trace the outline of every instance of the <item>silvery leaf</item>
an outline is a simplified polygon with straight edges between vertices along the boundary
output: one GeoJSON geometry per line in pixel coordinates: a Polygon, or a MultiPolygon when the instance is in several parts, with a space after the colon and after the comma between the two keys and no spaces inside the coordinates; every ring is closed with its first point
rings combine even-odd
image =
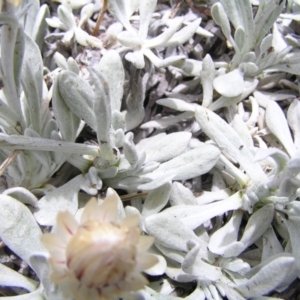
{"type": "Polygon", "coordinates": [[[140,127],[143,129],[154,128],[159,129],[163,129],[176,124],[181,121],[185,119],[188,119],[194,116],[194,113],[189,111],[188,111],[181,114],[175,116],[165,117],[156,120],[152,120],[148,122],[143,123],[140,127]]]}
{"type": "MultiPolygon", "coordinates": [[[[40,5],[39,1],[35,1],[38,2],[38,5],[39,9],[37,15],[33,12],[32,20],[34,20],[34,23],[31,30],[32,30],[32,34],[29,34],[36,43],[40,49],[41,51],[44,42],[44,38],[46,35],[48,29],[48,25],[45,19],[49,17],[50,13],[48,5],[44,4],[40,7],[39,6],[40,5]]],[[[28,34],[29,30],[28,32],[29,26],[30,28],[29,22],[31,19],[28,14],[28,12],[27,11],[26,24],[26,31],[28,34]]]]}
{"type": "Polygon", "coordinates": [[[0,284],[1,286],[10,287],[20,287],[31,292],[35,290],[37,286],[37,282],[24,276],[10,268],[0,263],[0,284]]]}
{"type": "Polygon", "coordinates": [[[213,192],[221,190],[225,190],[226,188],[226,184],[220,172],[216,171],[213,174],[212,184],[212,188],[211,191],[213,192]]]}
{"type": "Polygon", "coordinates": [[[136,184],[136,188],[140,190],[152,190],[157,188],[173,180],[173,179],[176,175],[176,171],[172,171],[172,170],[167,174],[161,173],[157,174],[154,172],[149,175],[145,175],[144,177],[140,177],[136,184]]]}
{"type": "Polygon", "coordinates": [[[249,264],[244,262],[242,259],[236,258],[232,258],[225,258],[221,260],[220,265],[223,268],[229,271],[241,273],[248,271],[250,268],[249,264]]]}
{"type": "Polygon", "coordinates": [[[299,232],[300,228],[300,217],[298,216],[294,217],[289,217],[289,219],[284,220],[284,222],[286,225],[287,226],[290,238],[290,240],[292,247],[293,255],[295,258],[295,262],[298,269],[299,271],[300,267],[300,252],[297,250],[299,250],[300,242],[299,232]]]}
{"type": "Polygon", "coordinates": [[[115,111],[120,111],[123,94],[123,88],[124,84],[125,76],[123,65],[120,57],[118,53],[113,50],[109,50],[111,51],[107,51],[100,61],[98,68],[99,68],[100,72],[104,74],[106,81],[108,85],[111,102],[111,109],[112,113],[115,111]]]}
{"type": "Polygon", "coordinates": [[[230,72],[224,75],[214,78],[213,85],[217,92],[226,97],[235,97],[241,94],[242,94],[244,87],[244,82],[243,75],[239,69],[230,72]]]}
{"type": "Polygon", "coordinates": [[[227,199],[232,193],[233,192],[229,189],[223,189],[225,190],[220,190],[212,192],[204,191],[201,195],[196,198],[197,204],[200,205],[206,204],[219,200],[227,199]]]}
{"type": "Polygon", "coordinates": [[[145,200],[144,205],[143,203],[142,215],[144,218],[157,213],[166,205],[169,199],[171,191],[171,187],[172,187],[171,183],[166,183],[160,187],[151,191],[150,191],[145,200]]]}
{"type": "Polygon", "coordinates": [[[246,124],[238,114],[236,114],[232,123],[232,125],[235,130],[239,135],[242,139],[247,147],[254,147],[252,136],[246,124]]]}
{"type": "Polygon", "coordinates": [[[128,8],[133,8],[128,5],[127,1],[121,0],[117,0],[115,1],[108,1],[108,8],[109,12],[117,18],[128,31],[133,31],[134,33],[134,30],[129,21],[129,18],[134,11],[135,10],[134,8],[130,10],[130,14],[128,14],[129,10],[128,8]]]}
{"type": "Polygon", "coordinates": [[[178,205],[165,209],[162,214],[165,214],[173,217],[174,219],[179,220],[188,228],[195,229],[207,221],[216,216],[221,215],[230,210],[236,210],[242,207],[242,201],[240,192],[238,192],[233,195],[225,200],[223,200],[216,202],[204,205],[178,205]]]}
{"type": "Polygon", "coordinates": [[[80,185],[83,181],[83,175],[79,175],[59,188],[51,187],[52,188],[45,191],[45,196],[39,200],[38,205],[34,212],[34,216],[39,224],[45,226],[53,226],[56,222],[57,213],[60,211],[69,211],[73,216],[78,208],[78,194],[80,187],[80,185]]]}
{"type": "Polygon", "coordinates": [[[155,179],[156,176],[165,174],[167,177],[167,174],[175,174],[174,180],[183,180],[191,178],[207,173],[215,164],[219,158],[220,152],[217,147],[208,144],[204,144],[203,146],[193,149],[187,152],[183,153],[172,159],[167,162],[161,164],[153,173],[148,175],[151,178],[155,179]]]}
{"type": "Polygon", "coordinates": [[[259,68],[258,67],[255,63],[249,62],[245,63],[241,63],[239,66],[240,70],[244,73],[245,76],[249,76],[250,77],[254,76],[259,72],[259,68]]]}
{"type": "Polygon", "coordinates": [[[41,127],[41,104],[43,92],[42,93],[43,83],[42,79],[43,77],[42,71],[43,65],[42,58],[40,54],[40,50],[36,44],[30,37],[25,34],[25,44],[26,44],[24,56],[24,60],[22,68],[22,75],[21,79],[26,99],[25,103],[24,103],[29,112],[30,118],[29,123],[27,127],[31,126],[36,132],[40,133],[41,127]]]}
{"type": "Polygon", "coordinates": [[[26,189],[22,187],[13,187],[8,189],[7,189],[1,194],[10,196],[25,204],[28,204],[32,206],[33,207],[37,207],[38,205],[38,200],[36,197],[36,196],[26,189]]]}
{"type": "Polygon", "coordinates": [[[9,196],[5,195],[0,195],[0,201],[1,207],[0,214],[0,218],[2,221],[0,227],[0,236],[3,242],[16,254],[23,260],[30,265],[30,256],[37,252],[41,252],[45,251],[44,248],[39,239],[42,233],[40,228],[36,222],[32,214],[26,206],[17,200],[9,196]]]}
{"type": "Polygon", "coordinates": [[[144,222],[145,227],[148,234],[155,237],[155,243],[171,249],[182,251],[187,251],[187,244],[188,240],[199,240],[195,234],[192,229],[188,228],[184,223],[178,220],[171,215],[165,212],[153,215],[146,218],[144,222]]]}
{"type": "Polygon", "coordinates": [[[254,22],[255,30],[254,34],[255,36],[255,41],[256,45],[258,45],[271,28],[276,21],[283,9],[285,5],[285,1],[281,1],[278,5],[277,1],[268,1],[263,5],[259,5],[259,8],[255,16],[254,22]]]}
{"type": "Polygon", "coordinates": [[[249,0],[241,2],[240,1],[232,0],[227,1],[222,0],[221,3],[223,5],[224,9],[230,20],[233,24],[237,32],[241,27],[245,33],[245,42],[244,49],[249,49],[253,48],[253,46],[255,31],[253,17],[252,7],[249,0]]]}
{"type": "Polygon", "coordinates": [[[42,253],[36,253],[30,257],[30,261],[33,268],[43,287],[46,291],[54,290],[54,284],[51,280],[49,274],[50,276],[50,267],[47,258],[48,258],[48,254],[49,253],[46,252],[42,253]]]}
{"type": "Polygon", "coordinates": [[[289,160],[289,156],[284,152],[276,148],[269,147],[268,149],[260,149],[256,152],[254,161],[260,161],[265,159],[269,156],[273,158],[277,166],[276,172],[274,173],[276,174],[283,171],[284,169],[288,164],[289,160]]]}
{"type": "MultiPolygon", "coordinates": [[[[60,92],[59,85],[59,81],[61,77],[59,77],[54,81],[53,92],[52,101],[53,109],[58,127],[59,127],[61,135],[63,140],[72,142],[75,141],[80,123],[80,118],[74,113],[70,109],[65,102],[60,92]]],[[[65,60],[65,67],[68,68],[65,60]]],[[[58,54],[58,52],[55,53],[58,54]]],[[[58,75],[61,76],[63,75],[58,75]]]]}
{"type": "Polygon", "coordinates": [[[299,151],[300,147],[300,104],[298,100],[299,99],[294,99],[292,103],[290,105],[287,114],[287,119],[290,127],[293,133],[294,143],[297,150],[299,151]]]}
{"type": "Polygon", "coordinates": [[[141,47],[143,42],[142,41],[140,37],[136,34],[128,31],[122,31],[122,32],[118,34],[117,38],[118,40],[123,46],[131,48],[139,48],[141,47]]]}
{"type": "Polygon", "coordinates": [[[221,255],[225,257],[231,257],[237,255],[243,251],[244,247],[243,243],[237,241],[239,229],[242,219],[243,213],[240,211],[235,211],[229,221],[222,227],[212,234],[208,246],[209,250],[214,253],[221,255]]]}
{"type": "Polygon", "coordinates": [[[170,264],[168,264],[168,266],[166,270],[166,275],[170,278],[178,282],[191,282],[197,280],[197,276],[185,273],[182,269],[182,268],[178,266],[174,266],[170,264]]]}
{"type": "Polygon", "coordinates": [[[264,56],[267,55],[269,50],[272,46],[273,36],[272,34],[267,34],[262,40],[259,47],[260,51],[259,55],[258,60],[264,56]]]}
{"type": "Polygon", "coordinates": [[[132,168],[136,167],[137,164],[140,157],[136,148],[133,141],[133,134],[134,133],[130,132],[125,135],[124,143],[123,148],[124,146],[124,153],[125,157],[130,164],[132,168]]]}
{"type": "MultiPolygon", "coordinates": [[[[137,151],[145,151],[147,156],[146,157],[146,162],[154,161],[158,162],[162,162],[167,161],[177,156],[183,152],[186,148],[191,138],[191,134],[187,132],[176,132],[178,133],[173,133],[166,135],[159,139],[155,139],[152,143],[147,143],[144,148],[141,143],[136,146],[137,151]]],[[[151,138],[148,138],[150,142],[151,138]]]]}
{"type": "Polygon", "coordinates": [[[215,167],[219,172],[223,172],[223,174],[224,178],[230,181],[231,180],[235,181],[242,187],[246,186],[246,185],[249,180],[249,176],[245,175],[243,171],[238,168],[222,154],[221,153],[219,160],[216,164],[215,167]],[[225,174],[224,172],[225,168],[226,170],[225,174]]]}
{"type": "Polygon", "coordinates": [[[198,61],[194,59],[186,59],[183,65],[178,68],[169,66],[171,67],[168,68],[170,69],[172,73],[177,74],[179,73],[182,74],[187,77],[191,77],[191,76],[195,77],[199,77],[201,73],[202,69],[202,65],[203,65],[202,61],[198,61]]]}
{"type": "Polygon", "coordinates": [[[58,84],[58,90],[60,94],[70,109],[75,114],[84,121],[96,131],[96,123],[95,119],[93,106],[94,100],[94,92],[88,82],[72,72],[68,71],[64,71],[59,74],[57,78],[58,84]]]}
{"type": "Polygon", "coordinates": [[[255,78],[256,79],[251,78],[247,78],[249,79],[244,80],[244,88],[242,94],[238,95],[239,96],[231,97],[221,96],[220,98],[210,104],[209,108],[210,110],[215,111],[223,107],[229,107],[239,103],[240,101],[244,99],[255,90],[256,86],[257,86],[259,81],[255,78]]]}
{"type": "Polygon", "coordinates": [[[250,52],[246,52],[243,56],[243,62],[248,63],[255,63],[257,58],[256,54],[254,53],[256,52],[251,51],[250,52]]]}
{"type": "Polygon", "coordinates": [[[211,11],[212,17],[216,24],[220,26],[226,38],[230,41],[232,40],[231,36],[231,32],[230,25],[227,15],[221,3],[216,3],[212,6],[211,11]]]}
{"type": "Polygon", "coordinates": [[[163,246],[158,243],[155,243],[155,247],[167,258],[168,258],[174,262],[176,262],[180,264],[182,263],[186,254],[185,252],[178,250],[173,249],[166,247],[163,246]]]}
{"type": "Polygon", "coordinates": [[[165,47],[172,47],[184,44],[187,41],[193,36],[200,24],[201,20],[201,18],[198,18],[179,31],[174,34],[167,42],[162,45],[165,47]]]}
{"type": "MultiPolygon", "coordinates": [[[[145,63],[144,56],[146,50],[142,51],[143,50],[135,50],[137,51],[129,52],[125,55],[125,59],[132,63],[137,69],[141,69],[145,67],[145,63]]],[[[138,49],[142,46],[138,45],[137,47],[138,49]]],[[[149,50],[151,54],[152,54],[151,50],[149,50]]],[[[155,56],[154,53],[153,55],[155,56]]],[[[159,60],[158,57],[157,59],[159,60]]]]}
{"type": "Polygon", "coordinates": [[[188,242],[189,251],[185,257],[184,261],[182,263],[182,270],[187,273],[190,274],[198,276],[198,280],[207,280],[216,281],[220,279],[222,275],[221,270],[221,268],[211,265],[207,263],[202,260],[200,246],[197,242],[192,240],[188,242]]]}
{"type": "Polygon", "coordinates": [[[202,129],[212,140],[216,142],[220,149],[224,150],[227,152],[238,161],[249,176],[254,184],[261,184],[265,182],[267,178],[261,167],[258,163],[253,163],[253,156],[248,147],[246,147],[241,139],[231,126],[228,124],[217,115],[209,110],[202,107],[197,107],[195,115],[197,121],[200,125],[202,129]]]}
{"type": "MultiPolygon", "coordinates": [[[[224,280],[220,280],[217,284],[218,291],[219,290],[223,290],[227,298],[231,300],[245,300],[245,299],[234,287],[230,286],[230,283],[232,282],[224,282],[224,280]]],[[[254,298],[252,299],[254,300],[254,298]]],[[[259,300],[258,298],[257,300],[259,300]]],[[[261,298],[260,300],[262,300],[261,298]]]]}
{"type": "Polygon", "coordinates": [[[164,59],[161,59],[152,52],[151,50],[146,48],[143,53],[153,64],[156,68],[164,68],[169,66],[173,66],[180,67],[184,65],[186,58],[184,55],[178,55],[170,56],[164,59]]]}
{"type": "Polygon", "coordinates": [[[149,40],[145,40],[143,43],[144,47],[153,48],[164,45],[176,32],[180,27],[182,25],[183,19],[184,18],[178,17],[171,20],[170,19],[169,27],[164,32],[157,36],[149,40]]]}
{"type": "Polygon", "coordinates": [[[11,297],[11,296],[6,297],[2,297],[1,296],[2,300],[44,300],[44,298],[40,290],[36,290],[30,293],[26,294],[24,294],[20,295],[11,297]]]}
{"type": "Polygon", "coordinates": [[[244,232],[240,241],[244,244],[245,249],[247,248],[255,242],[268,228],[273,220],[274,214],[274,206],[273,204],[269,204],[264,206],[254,213],[249,219],[245,228],[244,232]]]}
{"type": "Polygon", "coordinates": [[[38,0],[34,0],[30,3],[31,5],[26,8],[26,14],[24,17],[23,25],[27,34],[32,37],[33,36],[34,28],[35,24],[36,26],[36,18],[38,14],[40,6],[40,2],[38,0]]]}
{"type": "Polygon", "coordinates": [[[51,136],[51,139],[48,139],[29,137],[13,135],[8,135],[0,133],[0,144],[1,148],[6,149],[33,150],[39,149],[39,151],[55,151],[65,153],[70,153],[68,154],[75,153],[85,155],[100,156],[100,150],[98,146],[89,145],[76,143],[66,142],[59,140],[54,140],[51,136]]]}
{"type": "Polygon", "coordinates": [[[158,168],[159,164],[158,162],[150,161],[151,162],[146,162],[140,169],[136,174],[137,175],[144,175],[153,171],[158,168]]]}
{"type": "Polygon", "coordinates": [[[170,197],[170,202],[171,206],[182,205],[193,205],[197,204],[197,203],[196,199],[191,190],[182,185],[181,183],[177,182],[173,182],[170,197]]]}
{"type": "Polygon", "coordinates": [[[198,35],[208,38],[212,38],[214,35],[214,34],[207,30],[199,26],[196,31],[195,33],[198,35]]]}
{"type": "MultiPolygon", "coordinates": [[[[235,32],[234,39],[235,40],[240,51],[242,51],[245,46],[245,31],[243,27],[239,26],[240,27],[237,27],[235,32]]],[[[224,2],[223,5],[224,7],[224,2]]]]}
{"type": "Polygon", "coordinates": [[[300,71],[299,68],[300,64],[294,64],[290,65],[282,64],[277,64],[279,65],[274,65],[273,64],[272,69],[276,69],[278,71],[289,73],[297,75],[300,75],[300,71]]]}
{"type": "Polygon", "coordinates": [[[58,52],[55,52],[55,53],[53,57],[54,60],[57,66],[63,70],[68,70],[67,60],[66,59],[63,55],[58,52]]]}
{"type": "Polygon", "coordinates": [[[140,1],[139,9],[140,17],[141,23],[140,21],[139,33],[138,33],[140,38],[142,39],[146,39],[147,37],[149,25],[150,21],[151,21],[152,15],[154,12],[157,4],[157,0],[143,0],[145,1],[140,1]]]}
{"type": "Polygon", "coordinates": [[[109,161],[114,160],[113,146],[112,135],[113,133],[111,121],[111,116],[112,112],[111,107],[111,102],[108,85],[104,76],[95,69],[90,69],[91,76],[95,85],[95,92],[94,105],[93,107],[96,124],[97,139],[100,147],[101,152],[101,156],[105,159],[109,161]]]}
{"type": "Polygon", "coordinates": [[[161,99],[156,101],[156,103],[173,109],[179,111],[185,111],[194,112],[195,110],[195,106],[184,101],[179,99],[173,98],[167,98],[165,99],[161,99]]]}
{"type": "MultiPolygon", "coordinates": [[[[0,21],[1,25],[6,24],[10,26],[2,26],[1,31],[1,64],[2,82],[3,80],[2,89],[4,94],[8,100],[7,105],[13,110],[21,117],[22,116],[21,107],[19,96],[20,92],[20,77],[22,65],[23,56],[24,52],[24,34],[21,26],[17,25],[17,19],[5,13],[1,13],[0,17],[0,21]]],[[[24,121],[22,117],[20,126],[24,127],[24,121]]]]}
{"type": "Polygon", "coordinates": [[[252,267],[255,266],[259,265],[261,262],[261,257],[262,253],[261,249],[257,248],[255,249],[246,251],[240,254],[239,257],[251,265],[252,267]]]}
{"type": "Polygon", "coordinates": [[[289,277],[289,274],[295,263],[295,260],[292,256],[286,255],[285,256],[281,254],[280,256],[276,256],[270,259],[267,264],[265,264],[261,267],[259,266],[254,269],[258,271],[251,276],[245,283],[237,285],[236,289],[241,292],[243,296],[248,297],[260,296],[266,294],[274,289],[278,286],[284,281],[286,277],[289,277]],[[272,274],[272,276],[269,275],[272,274]]]}
{"type": "Polygon", "coordinates": [[[284,252],[283,248],[276,235],[273,229],[273,227],[271,227],[267,229],[267,231],[263,234],[262,238],[263,242],[263,246],[262,261],[263,261],[276,254],[284,252]]]}
{"type": "Polygon", "coordinates": [[[286,119],[282,110],[275,101],[269,101],[266,110],[265,120],[269,130],[276,136],[285,148],[291,157],[295,155],[296,151],[290,132],[286,119]]]}
{"type": "Polygon", "coordinates": [[[203,96],[202,105],[203,107],[207,107],[212,103],[213,97],[213,81],[215,77],[215,68],[214,63],[210,55],[208,54],[204,57],[203,62],[201,74],[201,81],[203,89],[203,96]]]}
{"type": "MultiPolygon", "coordinates": [[[[275,22],[273,25],[273,31],[272,29],[273,37],[273,42],[274,48],[276,52],[280,52],[285,49],[289,46],[287,42],[284,39],[282,34],[279,30],[277,23],[275,22]]],[[[287,58],[288,54],[284,56],[284,58],[283,62],[289,64],[289,62],[286,62],[285,58],[287,58]]],[[[300,60],[296,60],[296,63],[300,62],[298,61],[300,60]]]]}
{"type": "Polygon", "coordinates": [[[67,64],[68,70],[78,75],[80,72],[80,71],[79,67],[74,58],[70,57],[67,60],[67,64]]]}
{"type": "Polygon", "coordinates": [[[63,5],[59,5],[58,10],[57,8],[57,13],[59,18],[66,26],[68,30],[76,27],[76,22],[74,16],[71,11],[72,10],[63,5]]]}
{"type": "Polygon", "coordinates": [[[5,129],[7,133],[16,134],[20,133],[17,131],[18,125],[19,124],[21,124],[21,117],[12,109],[4,102],[0,99],[1,110],[0,111],[0,122],[1,124],[5,129]]]}
{"type": "Polygon", "coordinates": [[[57,28],[62,29],[60,30],[66,31],[68,30],[67,26],[62,22],[61,21],[60,19],[54,16],[55,17],[49,18],[47,18],[45,19],[47,23],[50,27],[57,28]]]}

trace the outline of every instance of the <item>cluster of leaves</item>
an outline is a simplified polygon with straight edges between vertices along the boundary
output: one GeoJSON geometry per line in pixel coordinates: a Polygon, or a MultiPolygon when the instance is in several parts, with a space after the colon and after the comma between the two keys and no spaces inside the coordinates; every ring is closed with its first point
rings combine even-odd
{"type": "Polygon", "coordinates": [[[50,281],[47,254],[39,240],[42,226],[54,226],[58,211],[66,211],[78,216],[88,197],[108,187],[134,194],[135,200],[126,207],[119,201],[120,219],[133,213],[139,216],[141,230],[155,237],[155,243],[151,250],[160,262],[146,272],[151,276],[166,275],[161,284],[156,281],[134,295],[139,299],[180,299],[172,295],[171,281],[197,283],[196,289],[184,299],[244,299],[263,296],[274,290],[283,292],[300,274],[299,232],[300,228],[300,206],[298,201],[300,182],[300,105],[296,97],[300,91],[294,81],[299,72],[299,43],[290,26],[300,8],[298,1],[261,0],[257,1],[219,0],[211,8],[212,19],[220,28],[230,51],[229,56],[214,62],[209,53],[201,60],[189,57],[185,45],[196,46],[202,39],[214,39],[213,34],[200,27],[201,20],[193,11],[177,17],[168,5],[156,12],[157,0],[108,0],[110,19],[106,20],[103,41],[89,34],[89,28],[95,26],[92,17],[101,8],[96,1],[62,1],[57,10],[57,16],[51,17],[47,6],[34,1],[16,8],[6,1],[0,16],[1,30],[1,77],[3,84],[0,94],[0,105],[1,215],[0,236],[5,245],[33,269],[39,281],[30,279],[0,263],[0,285],[21,287],[30,293],[4,299],[62,299],[60,292],[50,281]],[[45,37],[51,52],[62,44],[66,48],[80,46],[98,48],[101,59],[91,60],[88,69],[79,64],[80,56],[66,58],[56,50],[51,63],[40,55],[45,37]],[[157,102],[167,116],[163,118],[148,110],[145,101],[147,92],[158,85],[163,72],[173,76],[173,87],[161,94],[157,102]],[[183,183],[194,181],[194,189],[204,174],[209,174],[211,181],[209,188],[196,197],[183,183]],[[95,133],[95,143],[75,143],[85,127],[95,133]],[[170,126],[177,126],[176,132],[167,133],[170,126]],[[62,175],[52,178],[59,169],[62,175]],[[48,26],[56,29],[50,34],[48,26]]]}

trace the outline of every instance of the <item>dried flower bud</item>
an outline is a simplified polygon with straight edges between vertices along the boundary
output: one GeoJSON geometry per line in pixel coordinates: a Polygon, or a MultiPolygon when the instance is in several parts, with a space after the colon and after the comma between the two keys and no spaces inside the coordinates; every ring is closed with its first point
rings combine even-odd
{"type": "Polygon", "coordinates": [[[98,205],[96,200],[91,200],[85,207],[79,224],[71,214],[67,212],[59,213],[57,219],[57,233],[49,233],[42,236],[42,241],[50,253],[49,263],[52,269],[51,280],[60,287],[66,297],[71,297],[77,300],[108,300],[117,299],[132,291],[136,291],[143,288],[147,281],[141,273],[152,266],[157,262],[155,256],[144,252],[150,247],[154,239],[148,236],[141,236],[140,231],[137,226],[138,218],[134,215],[119,221],[117,208],[118,196],[114,194],[106,198],[102,204],[98,205]]]}

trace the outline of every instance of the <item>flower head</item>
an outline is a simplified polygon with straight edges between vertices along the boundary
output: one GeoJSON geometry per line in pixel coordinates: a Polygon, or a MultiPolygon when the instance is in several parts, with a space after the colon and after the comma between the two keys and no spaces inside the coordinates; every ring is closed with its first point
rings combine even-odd
{"type": "Polygon", "coordinates": [[[98,205],[96,200],[92,200],[86,205],[79,224],[69,212],[60,212],[57,217],[57,233],[49,233],[42,236],[42,241],[50,253],[49,261],[52,271],[51,278],[62,290],[66,297],[71,297],[77,300],[109,300],[116,299],[132,291],[136,291],[143,288],[147,281],[141,273],[152,266],[157,262],[155,256],[144,252],[150,247],[154,239],[148,236],[141,236],[140,231],[137,226],[138,217],[130,216],[118,222],[118,198],[117,193],[107,197],[102,204],[98,205]]]}

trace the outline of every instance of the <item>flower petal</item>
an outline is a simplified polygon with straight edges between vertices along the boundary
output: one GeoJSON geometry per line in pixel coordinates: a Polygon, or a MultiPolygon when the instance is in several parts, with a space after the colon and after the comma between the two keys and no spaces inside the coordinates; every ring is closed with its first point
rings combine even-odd
{"type": "Polygon", "coordinates": [[[139,240],[139,242],[137,246],[137,249],[142,252],[143,251],[145,251],[149,249],[150,247],[154,242],[154,237],[148,236],[141,236],[139,240]]]}
{"type": "Polygon", "coordinates": [[[57,230],[58,234],[68,242],[76,232],[78,228],[78,224],[73,215],[72,215],[68,212],[59,212],[57,216],[57,230]]]}
{"type": "Polygon", "coordinates": [[[139,253],[137,256],[136,260],[137,262],[136,270],[140,272],[141,271],[143,271],[152,267],[156,264],[158,263],[158,259],[155,255],[147,253],[139,253]]]}

